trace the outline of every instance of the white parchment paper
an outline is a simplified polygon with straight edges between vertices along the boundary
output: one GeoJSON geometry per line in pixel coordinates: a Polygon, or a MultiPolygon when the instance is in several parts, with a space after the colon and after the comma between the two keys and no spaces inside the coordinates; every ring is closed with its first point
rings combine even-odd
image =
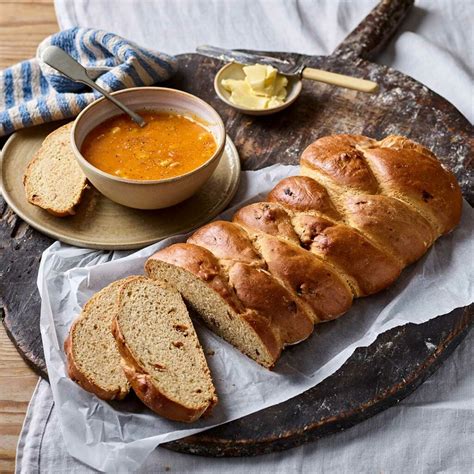
{"type": "MultiPolygon", "coordinates": [[[[69,453],[91,467],[106,471],[127,471],[137,469],[156,445],[193,434],[284,401],[297,395],[317,384],[337,370],[358,347],[370,345],[378,335],[393,327],[410,323],[421,323],[474,301],[474,239],[474,211],[464,202],[462,221],[456,231],[436,242],[424,258],[405,270],[394,285],[377,295],[357,300],[351,310],[339,320],[316,327],[315,333],[306,341],[284,352],[273,372],[262,368],[199,324],[195,326],[205,350],[215,352],[208,360],[219,397],[219,402],[211,417],[191,425],[169,421],[157,416],[133,399],[122,402],[107,403],[84,391],[67,377],[63,344],[71,324],[84,304],[94,293],[113,281],[131,274],[142,274],[145,259],[157,250],[174,242],[184,240],[185,236],[173,237],[134,253],[97,251],[75,248],[57,242],[44,252],[38,276],[38,286],[42,297],[41,316],[41,330],[50,381],[63,436],[69,453]]],[[[278,165],[254,172],[243,172],[241,185],[233,203],[237,206],[249,200],[258,200],[259,193],[267,193],[282,177],[297,174],[299,168],[278,165]]],[[[220,217],[229,218],[233,213],[232,208],[220,217]]]]}

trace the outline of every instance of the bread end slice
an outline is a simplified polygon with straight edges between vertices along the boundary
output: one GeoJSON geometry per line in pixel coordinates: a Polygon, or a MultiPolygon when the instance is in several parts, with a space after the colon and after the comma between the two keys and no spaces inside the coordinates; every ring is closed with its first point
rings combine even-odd
{"type": "Polygon", "coordinates": [[[67,368],[69,377],[86,390],[105,400],[122,399],[129,393],[130,385],[121,367],[121,358],[114,338],[111,331],[111,325],[116,309],[118,294],[121,285],[130,279],[130,277],[112,283],[97,293],[87,302],[78,318],[74,321],[64,345],[64,349],[67,357],[67,368]]]}
{"type": "Polygon", "coordinates": [[[143,277],[135,277],[122,286],[120,291],[118,311],[112,325],[112,332],[116,340],[122,359],[122,367],[131,386],[142,402],[159,415],[175,421],[193,422],[209,412],[217,402],[217,398],[205,357],[182,298],[176,290],[166,284],[143,277]]]}
{"type": "Polygon", "coordinates": [[[73,122],[70,122],[49,134],[26,168],[23,181],[27,199],[30,203],[39,207],[58,217],[63,217],[75,214],[74,208],[80,201],[84,192],[87,188],[87,181],[74,156],[70,143],[70,134],[73,122]]]}
{"type": "MultiPolygon", "coordinates": [[[[86,375],[77,365],[73,355],[72,342],[71,336],[69,335],[64,344],[64,349],[66,353],[67,361],[67,368],[69,377],[84,389],[96,395],[103,400],[121,400],[127,396],[129,392],[129,384],[127,380],[125,384],[117,386],[116,389],[104,388],[86,375]]],[[[119,369],[123,370],[121,365],[119,369]]]]}

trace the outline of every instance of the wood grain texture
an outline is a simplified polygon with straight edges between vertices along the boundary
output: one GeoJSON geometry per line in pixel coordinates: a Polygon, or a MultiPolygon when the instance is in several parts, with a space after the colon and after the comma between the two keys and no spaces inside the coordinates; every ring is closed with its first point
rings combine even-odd
{"type": "Polygon", "coordinates": [[[23,360],[13,344],[7,336],[4,328],[0,325],[0,472],[13,472],[15,464],[15,459],[16,447],[28,404],[38,379],[38,377],[23,360]]]}
{"type": "Polygon", "coordinates": [[[27,2],[7,1],[2,0],[0,3],[0,68],[5,68],[22,60],[31,58],[35,55],[38,44],[45,38],[58,30],[58,26],[55,17],[53,0],[40,2],[36,1],[27,2]]]}
{"type": "MultiPolygon", "coordinates": [[[[24,360],[8,337],[2,324],[0,328],[0,472],[13,472],[15,465],[16,446],[30,398],[38,379],[37,375],[24,360]]],[[[58,27],[55,16],[53,0],[14,0],[10,1],[0,0],[0,70],[20,61],[34,56],[39,42],[49,35],[57,31],[58,27]]],[[[18,221],[14,226],[15,230],[14,235],[1,235],[0,240],[0,254],[5,246],[5,241],[21,234],[25,229],[25,225],[18,221]]],[[[0,219],[4,218],[13,223],[16,219],[12,212],[7,212],[3,202],[0,202],[0,219]]],[[[0,268],[0,279],[3,278],[3,272],[0,268]]],[[[33,274],[37,271],[32,269],[33,274]]],[[[2,294],[0,289],[0,300],[2,294]]]]}

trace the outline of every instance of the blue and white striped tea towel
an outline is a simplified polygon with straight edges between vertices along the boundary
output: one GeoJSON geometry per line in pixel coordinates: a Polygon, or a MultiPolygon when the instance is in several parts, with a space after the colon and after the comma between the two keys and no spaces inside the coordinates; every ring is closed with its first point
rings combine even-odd
{"type": "Polygon", "coordinates": [[[152,85],[166,80],[177,70],[177,60],[172,56],[142,48],[114,34],[99,30],[82,28],[72,28],[46,38],[38,47],[36,58],[22,62],[0,72],[0,137],[19,129],[42,123],[73,117],[100,95],[83,85],[72,81],[63,76],[40,60],[42,51],[49,45],[55,45],[63,49],[87,68],[91,76],[100,86],[109,91],[113,91],[130,87],[152,85]]]}

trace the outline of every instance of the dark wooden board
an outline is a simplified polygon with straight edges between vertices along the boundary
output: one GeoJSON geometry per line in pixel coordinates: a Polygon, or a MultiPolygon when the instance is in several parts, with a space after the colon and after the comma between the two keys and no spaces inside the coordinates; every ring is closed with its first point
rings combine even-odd
{"type": "MultiPolygon", "coordinates": [[[[257,169],[275,163],[297,164],[300,154],[307,145],[320,136],[336,133],[361,133],[377,138],[393,133],[405,135],[431,148],[456,175],[469,202],[474,204],[474,195],[471,186],[473,169],[472,154],[472,126],[451,104],[421,84],[396,71],[369,61],[391,36],[413,2],[409,0],[384,0],[330,56],[305,56],[294,54],[273,54],[295,60],[303,60],[310,66],[372,79],[381,84],[380,94],[368,95],[317,83],[305,82],[302,95],[295,104],[281,114],[264,117],[244,116],[227,107],[218,100],[213,90],[212,79],[221,65],[218,61],[190,54],[180,56],[180,71],[168,85],[191,92],[204,99],[216,108],[224,119],[228,132],[238,147],[244,169],[257,169]]],[[[350,426],[394,404],[413,390],[447,357],[465,335],[473,321],[472,307],[457,310],[421,325],[396,328],[380,336],[370,347],[357,350],[341,369],[317,386],[294,399],[202,434],[165,445],[171,449],[205,455],[222,456],[250,455],[288,448],[350,426]]],[[[0,306],[7,331],[23,356],[42,376],[47,377],[39,329],[40,300],[36,287],[36,276],[41,252],[53,242],[27,226],[0,200],[0,306]]]]}
{"type": "Polygon", "coordinates": [[[348,428],[392,406],[409,394],[437,369],[441,362],[447,358],[465,336],[473,318],[467,309],[458,309],[449,315],[439,317],[423,325],[411,324],[393,329],[381,335],[371,346],[359,348],[337,372],[301,395],[280,404],[194,436],[163,445],[175,451],[210,456],[243,456],[256,455],[288,449],[299,445],[348,428]]]}

